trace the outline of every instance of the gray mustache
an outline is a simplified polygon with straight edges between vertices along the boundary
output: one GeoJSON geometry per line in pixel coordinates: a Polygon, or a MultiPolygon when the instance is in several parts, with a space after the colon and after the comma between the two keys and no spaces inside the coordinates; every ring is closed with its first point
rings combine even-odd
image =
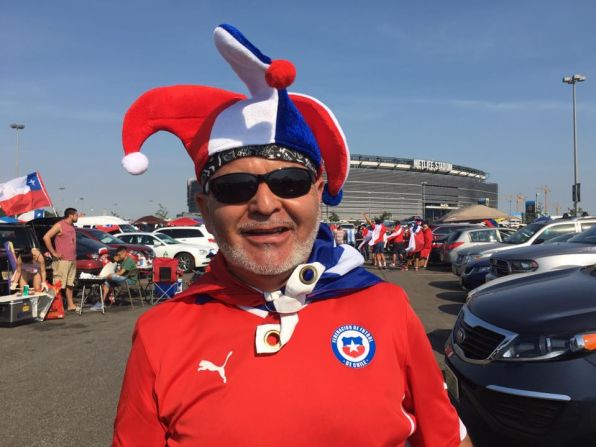
{"type": "Polygon", "coordinates": [[[295,225],[293,221],[273,220],[275,221],[254,222],[250,222],[241,224],[238,228],[241,232],[266,229],[274,227],[285,227],[291,229],[295,229],[295,225]]]}

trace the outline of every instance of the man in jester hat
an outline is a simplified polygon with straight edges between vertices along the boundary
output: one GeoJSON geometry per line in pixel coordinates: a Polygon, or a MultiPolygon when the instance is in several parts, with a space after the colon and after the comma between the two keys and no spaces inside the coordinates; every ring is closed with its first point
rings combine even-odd
{"type": "Polygon", "coordinates": [[[146,171],[149,160],[138,150],[149,136],[163,129],[178,136],[192,159],[203,191],[196,198],[208,230],[214,235],[220,248],[209,271],[182,293],[145,313],[136,324],[115,422],[113,446],[405,446],[470,446],[466,431],[450,403],[426,334],[402,289],[365,271],[361,254],[348,245],[336,245],[329,227],[319,223],[321,199],[327,205],[339,205],[349,166],[349,153],[343,132],[330,110],[315,98],[286,91],[295,78],[295,68],[289,61],[269,59],[230,24],[214,29],[215,46],[248,88],[249,96],[205,86],[187,85],[157,88],[142,95],[128,110],[123,124],[124,168],[135,175],[146,171]]]}

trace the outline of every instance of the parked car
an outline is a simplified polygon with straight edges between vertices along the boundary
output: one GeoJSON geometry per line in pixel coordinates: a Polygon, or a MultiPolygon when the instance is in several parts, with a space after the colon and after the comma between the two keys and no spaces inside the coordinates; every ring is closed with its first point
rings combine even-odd
{"type": "Polygon", "coordinates": [[[445,346],[445,375],[448,391],[467,425],[481,424],[482,432],[507,437],[500,445],[556,446],[593,446],[596,439],[596,387],[593,382],[596,375],[596,265],[518,277],[500,284],[488,287],[473,296],[463,307],[445,346]]]}
{"type": "Polygon", "coordinates": [[[130,255],[135,261],[139,268],[150,268],[155,256],[153,249],[147,246],[138,244],[129,244],[118,238],[108,233],[92,228],[77,228],[76,231],[92,239],[100,242],[110,247],[117,249],[121,247],[125,247],[130,255]]]}
{"type": "Polygon", "coordinates": [[[452,270],[455,274],[460,275],[464,268],[463,266],[468,263],[492,256],[494,253],[526,246],[541,244],[549,240],[564,234],[573,233],[579,233],[596,225],[596,218],[591,217],[587,218],[567,219],[559,219],[551,221],[547,223],[532,223],[518,230],[501,243],[487,244],[479,248],[473,248],[461,250],[456,260],[452,265],[452,270]]]}
{"type": "Polygon", "coordinates": [[[532,272],[539,273],[556,269],[590,265],[596,263],[596,226],[571,238],[566,242],[526,247],[496,253],[490,257],[491,270],[486,279],[489,281],[496,278],[514,274],[523,274],[532,272]]]}
{"type": "Polygon", "coordinates": [[[103,263],[99,260],[100,254],[100,250],[105,249],[108,251],[108,256],[113,257],[117,250],[102,243],[88,237],[77,230],[76,235],[76,251],[77,255],[76,266],[76,272],[77,278],[83,273],[95,275],[99,275],[103,267],[103,263]]]}
{"type": "Polygon", "coordinates": [[[567,233],[569,234],[564,234],[553,238],[544,242],[544,244],[548,244],[561,242],[565,242],[577,235],[574,233],[567,233]]]}
{"type": "Polygon", "coordinates": [[[127,243],[139,244],[150,246],[158,257],[165,257],[178,259],[179,268],[185,272],[189,272],[196,268],[201,268],[207,266],[210,260],[208,257],[209,249],[196,245],[182,243],[166,234],[156,233],[136,232],[134,233],[122,233],[115,235],[120,239],[127,243]]]}
{"type": "MultiPolygon", "coordinates": [[[[7,255],[4,246],[4,242],[12,242],[14,250],[17,255],[24,252],[29,251],[33,248],[38,248],[42,252],[46,251],[42,247],[34,231],[28,226],[21,224],[0,223],[0,296],[9,295],[9,286],[8,282],[12,270],[9,264],[7,255]]],[[[46,269],[47,279],[51,281],[51,264],[50,260],[46,260],[46,269]]]]}
{"type": "Polygon", "coordinates": [[[137,231],[137,229],[127,221],[116,216],[80,216],[75,224],[75,227],[82,228],[95,228],[108,233],[131,232],[137,231]]]}
{"type": "Polygon", "coordinates": [[[490,272],[490,261],[487,257],[466,265],[465,269],[460,276],[460,285],[465,290],[472,290],[484,284],[486,275],[490,272]]]}
{"type": "MultiPolygon", "coordinates": [[[[103,265],[99,258],[99,249],[108,249],[108,256],[113,256],[116,250],[98,241],[91,239],[80,231],[80,229],[75,228],[77,244],[76,245],[76,272],[77,277],[83,272],[95,275],[100,274],[103,265]]],[[[35,233],[44,254],[49,258],[49,253],[43,242],[43,237],[48,230],[57,222],[62,219],[58,217],[48,217],[30,220],[25,226],[32,228],[35,233]]]]}
{"type": "Polygon", "coordinates": [[[440,253],[440,262],[447,264],[452,264],[457,259],[458,253],[465,249],[474,248],[478,248],[484,244],[502,242],[510,235],[516,232],[514,230],[503,228],[488,228],[465,228],[456,230],[451,233],[443,244],[440,253]]]}
{"type": "Polygon", "coordinates": [[[186,226],[164,227],[152,231],[157,234],[165,234],[183,243],[190,244],[195,244],[207,249],[211,249],[217,252],[218,247],[213,236],[209,233],[204,225],[200,225],[196,226],[186,226]]]}
{"type": "Polygon", "coordinates": [[[477,228],[481,229],[486,227],[480,224],[460,223],[448,223],[444,224],[435,224],[429,225],[433,233],[433,239],[431,253],[428,261],[436,262],[440,262],[440,255],[443,245],[451,233],[458,230],[469,228],[477,228]]]}

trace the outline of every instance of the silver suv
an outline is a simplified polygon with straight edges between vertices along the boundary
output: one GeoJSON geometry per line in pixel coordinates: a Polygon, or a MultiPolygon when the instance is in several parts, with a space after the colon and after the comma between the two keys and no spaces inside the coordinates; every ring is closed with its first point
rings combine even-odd
{"type": "Polygon", "coordinates": [[[532,223],[520,229],[501,243],[489,244],[482,245],[480,248],[473,248],[461,250],[455,262],[453,272],[459,275],[465,268],[466,264],[478,261],[478,260],[489,257],[496,253],[521,247],[537,245],[558,236],[569,233],[579,233],[588,229],[596,224],[596,217],[583,217],[585,218],[560,219],[544,223],[532,223]]]}
{"type": "Polygon", "coordinates": [[[524,247],[497,253],[490,257],[491,271],[486,277],[487,281],[500,277],[504,277],[512,274],[541,273],[546,271],[571,267],[591,265],[596,264],[596,225],[590,229],[571,238],[566,242],[547,244],[538,246],[524,247]]]}

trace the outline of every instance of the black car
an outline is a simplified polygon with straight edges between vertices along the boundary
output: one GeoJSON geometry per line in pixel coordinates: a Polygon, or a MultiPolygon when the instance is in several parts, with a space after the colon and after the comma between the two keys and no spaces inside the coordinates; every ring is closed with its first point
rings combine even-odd
{"type": "MultiPolygon", "coordinates": [[[[77,278],[82,272],[95,275],[100,274],[103,265],[99,258],[99,250],[104,249],[108,250],[108,254],[111,258],[116,253],[116,249],[93,239],[88,236],[79,229],[75,229],[77,241],[76,248],[76,262],[77,278]]],[[[62,219],[58,217],[47,217],[30,220],[26,225],[32,228],[36,234],[37,238],[41,243],[43,247],[43,251],[47,250],[43,241],[43,237],[55,223],[62,219]]]]}
{"type": "Polygon", "coordinates": [[[490,272],[491,268],[490,260],[486,258],[466,265],[464,272],[460,275],[460,284],[464,290],[472,290],[484,284],[485,282],[486,275],[490,272]]]}
{"type": "Polygon", "coordinates": [[[449,392],[466,425],[482,427],[478,433],[489,433],[492,440],[501,435],[506,439],[500,445],[549,446],[596,446],[596,265],[588,267],[567,269],[514,279],[485,289],[473,295],[463,307],[445,347],[446,370],[445,377],[449,392]]]}
{"type": "MultiPolygon", "coordinates": [[[[8,281],[12,270],[10,266],[5,248],[5,242],[12,242],[14,250],[17,256],[21,253],[29,251],[33,248],[37,248],[43,250],[35,233],[30,227],[20,224],[0,223],[0,296],[9,295],[9,286],[8,281]]],[[[51,280],[51,269],[49,259],[46,264],[46,272],[48,280],[51,280]]]]}

